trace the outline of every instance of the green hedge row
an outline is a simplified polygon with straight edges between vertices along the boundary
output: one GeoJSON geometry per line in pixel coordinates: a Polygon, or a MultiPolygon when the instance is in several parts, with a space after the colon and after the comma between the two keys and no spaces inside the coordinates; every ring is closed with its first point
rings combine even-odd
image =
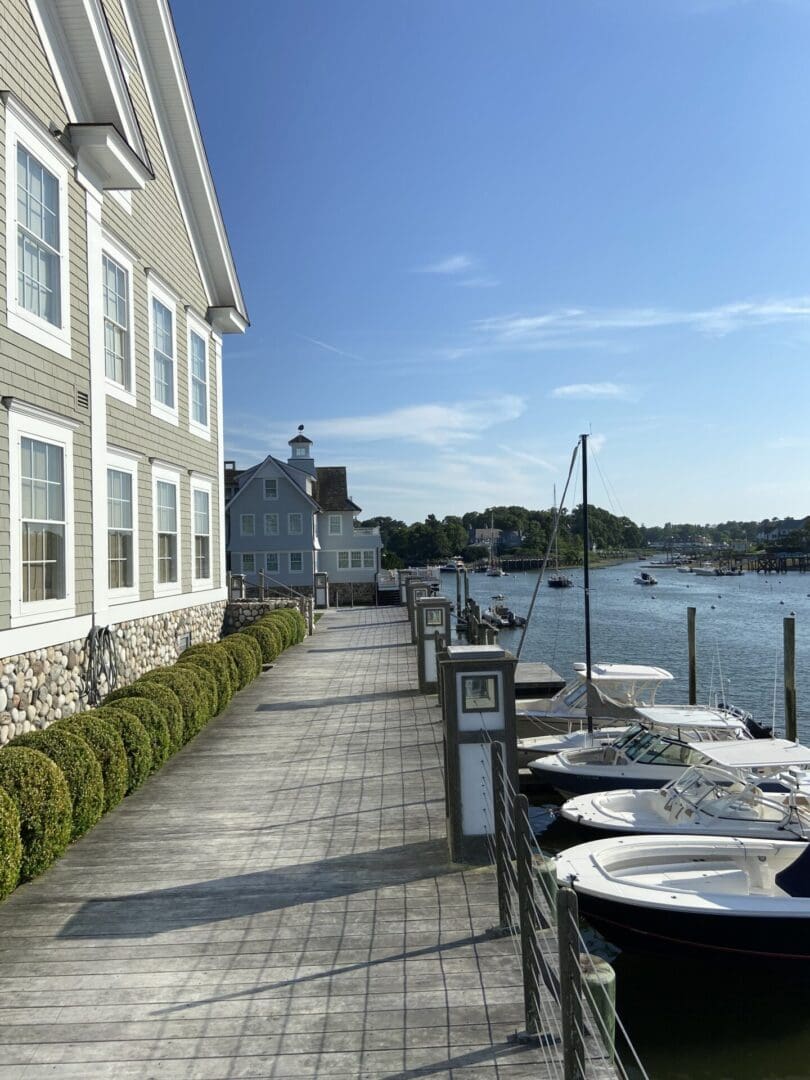
{"type": "Polygon", "coordinates": [[[228,704],[234,694],[245,687],[288,646],[303,641],[308,627],[297,609],[275,609],[256,623],[216,643],[192,645],[173,666],[148,672],[134,683],[110,693],[99,708],[57,721],[47,728],[20,735],[0,751],[0,899],[47,868],[65,849],[157,770],[228,704]]]}

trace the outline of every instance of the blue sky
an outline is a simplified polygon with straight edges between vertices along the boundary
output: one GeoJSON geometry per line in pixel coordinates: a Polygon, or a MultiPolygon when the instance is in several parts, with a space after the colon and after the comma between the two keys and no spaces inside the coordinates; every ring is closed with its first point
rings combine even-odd
{"type": "Polygon", "coordinates": [[[414,519],[507,503],[549,506],[579,431],[591,430],[610,496],[595,473],[591,500],[647,524],[810,513],[810,79],[810,4],[804,0],[336,0],[236,0],[226,20],[213,0],[173,0],[178,32],[252,321],[246,337],[225,341],[226,455],[246,464],[286,449],[286,441],[303,422],[319,463],[348,465],[351,491],[366,513],[414,519]]]}

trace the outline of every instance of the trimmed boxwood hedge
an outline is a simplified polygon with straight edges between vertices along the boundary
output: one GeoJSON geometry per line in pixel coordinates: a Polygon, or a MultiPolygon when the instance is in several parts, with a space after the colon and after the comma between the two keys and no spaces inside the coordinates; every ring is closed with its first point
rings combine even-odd
{"type": "Polygon", "coordinates": [[[128,712],[123,701],[109,705],[104,705],[93,711],[96,717],[110,722],[118,731],[121,737],[127,757],[127,783],[126,794],[129,794],[140,786],[151,772],[153,763],[150,738],[144,725],[134,713],[128,712]]]}
{"type": "Polygon", "coordinates": [[[183,720],[183,742],[187,743],[202,729],[211,717],[210,701],[205,690],[198,679],[196,670],[190,666],[176,666],[156,669],[143,675],[135,685],[140,685],[149,691],[154,685],[163,686],[172,691],[181,704],[183,720]]]}
{"type": "MultiPolygon", "coordinates": [[[[149,738],[152,757],[151,773],[157,771],[169,757],[171,752],[171,743],[168,723],[159,705],[145,697],[130,696],[111,703],[110,707],[121,708],[133,715],[142,723],[149,738]]],[[[104,707],[108,706],[105,700],[104,707]]]]}
{"type": "Polygon", "coordinates": [[[105,705],[128,701],[132,699],[143,700],[158,707],[166,722],[169,735],[169,755],[175,752],[185,743],[183,710],[178,695],[167,686],[156,682],[144,684],[140,681],[110,693],[104,701],[105,705]]]}
{"type": "Polygon", "coordinates": [[[237,665],[239,682],[238,688],[243,689],[261,672],[262,658],[261,649],[257,641],[252,637],[240,631],[227,637],[218,643],[216,647],[231,654],[237,665]]]}
{"type": "Polygon", "coordinates": [[[252,637],[258,642],[261,650],[263,664],[272,663],[277,657],[281,651],[278,634],[270,627],[257,622],[239,632],[252,637]]]}
{"type": "Polygon", "coordinates": [[[212,644],[198,644],[184,651],[178,659],[177,664],[183,667],[190,666],[201,669],[212,675],[215,681],[217,693],[217,712],[222,711],[232,697],[234,685],[238,677],[235,664],[230,655],[212,644]]]}
{"type": "Polygon", "coordinates": [[[53,761],[60,769],[67,783],[72,803],[72,826],[71,841],[76,839],[97,823],[104,811],[105,794],[103,777],[100,765],[89,743],[76,732],[55,726],[46,729],[28,732],[15,737],[12,746],[17,747],[26,747],[40,751],[53,761]]]}
{"type": "Polygon", "coordinates": [[[72,804],[67,783],[60,769],[49,757],[37,750],[27,747],[8,745],[0,753],[0,785],[15,802],[19,814],[22,851],[19,874],[19,881],[30,880],[46,869],[65,849],[70,841],[72,830],[72,804]]]}
{"type": "Polygon", "coordinates": [[[286,649],[293,644],[295,631],[291,623],[283,614],[283,609],[277,609],[258,620],[260,624],[270,626],[277,632],[281,639],[282,649],[286,649]]]}
{"type": "Polygon", "coordinates": [[[20,836],[20,818],[16,802],[0,787],[0,901],[9,895],[16,887],[19,880],[22,855],[22,846],[20,836]]]}
{"type": "Polygon", "coordinates": [[[118,729],[107,720],[97,716],[93,711],[58,721],[52,728],[63,729],[76,733],[89,744],[99,763],[103,777],[105,798],[104,811],[108,811],[118,804],[125,796],[128,782],[128,765],[126,752],[118,729]]]}

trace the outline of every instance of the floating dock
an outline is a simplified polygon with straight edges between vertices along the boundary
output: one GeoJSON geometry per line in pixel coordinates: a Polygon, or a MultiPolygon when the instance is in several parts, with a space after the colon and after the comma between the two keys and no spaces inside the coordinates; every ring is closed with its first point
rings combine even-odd
{"type": "Polygon", "coordinates": [[[552,696],[565,686],[565,679],[549,665],[542,662],[529,662],[519,661],[516,667],[515,680],[515,695],[517,700],[536,698],[547,698],[552,696]]]}

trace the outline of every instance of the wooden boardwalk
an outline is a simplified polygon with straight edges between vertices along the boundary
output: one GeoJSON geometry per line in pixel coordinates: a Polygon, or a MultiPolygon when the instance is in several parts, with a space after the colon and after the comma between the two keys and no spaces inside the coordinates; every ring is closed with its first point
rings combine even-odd
{"type": "Polygon", "coordinates": [[[550,1076],[540,1051],[512,1045],[506,1037],[522,1024],[522,984],[511,941],[484,935],[498,917],[493,879],[489,869],[462,872],[446,861],[439,711],[416,691],[415,655],[401,608],[345,610],[327,615],[307,642],[287,652],[189,746],[75,846],[42,878],[17,890],[0,908],[0,1078],[136,1078],[349,1077],[373,1080],[544,1078],[550,1076]]]}

